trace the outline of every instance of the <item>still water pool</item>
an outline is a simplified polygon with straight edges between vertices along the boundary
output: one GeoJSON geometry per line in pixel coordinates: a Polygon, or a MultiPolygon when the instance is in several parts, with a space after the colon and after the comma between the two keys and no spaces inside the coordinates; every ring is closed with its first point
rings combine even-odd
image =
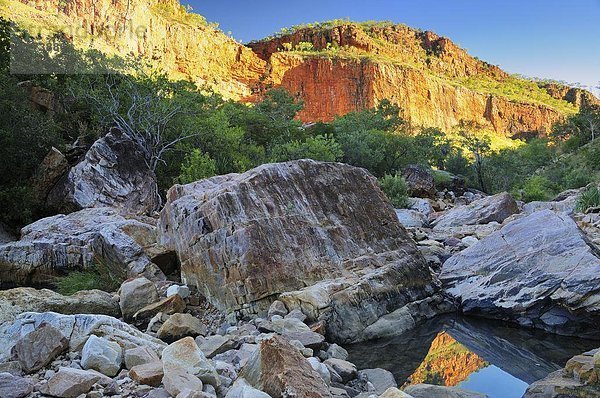
{"type": "Polygon", "coordinates": [[[392,371],[400,387],[423,383],[458,387],[487,394],[491,398],[521,398],[528,385],[563,367],[572,356],[599,346],[600,342],[554,335],[536,331],[520,329],[500,322],[453,316],[433,319],[402,335],[347,347],[351,361],[361,369],[378,367],[392,371]]]}

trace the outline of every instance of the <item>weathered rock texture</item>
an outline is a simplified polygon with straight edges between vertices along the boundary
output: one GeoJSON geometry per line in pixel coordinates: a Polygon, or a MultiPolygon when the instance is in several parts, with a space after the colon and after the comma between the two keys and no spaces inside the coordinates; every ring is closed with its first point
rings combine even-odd
{"type": "Polygon", "coordinates": [[[363,170],[348,165],[301,160],[287,163],[264,165],[243,174],[230,174],[171,189],[159,223],[161,244],[179,253],[183,282],[197,286],[212,303],[223,310],[240,315],[251,315],[266,311],[279,294],[299,290],[290,303],[312,305],[313,316],[327,318],[330,333],[335,339],[348,340],[357,338],[359,332],[382,316],[413,301],[426,298],[437,290],[436,282],[415,245],[399,222],[393,209],[377,185],[376,179],[363,170]]]}
{"type": "Polygon", "coordinates": [[[429,32],[423,32],[400,25],[362,27],[351,23],[341,23],[333,26],[301,29],[283,36],[250,44],[256,53],[270,64],[268,83],[283,87],[304,100],[305,107],[300,116],[303,121],[330,120],[337,115],[374,106],[385,98],[404,109],[404,117],[414,125],[433,126],[448,130],[465,120],[473,120],[502,134],[514,135],[520,132],[548,132],[551,125],[563,116],[563,112],[549,105],[553,98],[578,106],[584,101],[596,102],[597,98],[582,90],[565,88],[570,94],[560,92],[556,87],[545,87],[539,91],[547,98],[546,105],[534,99],[516,102],[497,94],[491,94],[472,84],[468,84],[469,79],[491,81],[502,87],[511,77],[499,68],[472,57],[448,39],[429,32]],[[286,51],[284,47],[293,48],[300,43],[311,43],[315,51],[286,51]]]}
{"type": "Polygon", "coordinates": [[[492,222],[502,223],[508,217],[519,212],[517,204],[510,194],[504,192],[496,195],[487,197],[473,202],[465,206],[460,206],[450,210],[433,222],[434,228],[438,230],[451,227],[461,227],[467,225],[471,225],[488,224],[492,222]]]}
{"type": "Polygon", "coordinates": [[[100,290],[82,291],[76,293],[70,296],[64,296],[51,290],[45,289],[38,290],[33,288],[23,287],[0,291],[0,324],[6,322],[12,322],[20,313],[27,312],[55,312],[68,315],[79,314],[103,314],[119,318],[121,314],[117,297],[109,293],[100,290]]]}
{"type": "Polygon", "coordinates": [[[229,98],[238,99],[251,94],[253,85],[258,81],[264,70],[266,64],[250,50],[214,27],[207,24],[201,16],[188,13],[177,0],[152,0],[114,1],[76,0],[58,1],[15,0],[9,2],[8,7],[0,7],[2,13],[25,26],[33,26],[44,34],[54,34],[58,27],[72,39],[77,47],[87,47],[91,44],[99,50],[111,54],[142,56],[152,60],[154,65],[158,66],[173,78],[189,80],[200,86],[208,86],[229,98]]]}
{"type": "Polygon", "coordinates": [[[588,244],[574,221],[564,214],[558,214],[548,210],[542,210],[509,223],[499,230],[446,261],[440,276],[448,292],[459,301],[463,312],[506,320],[563,334],[600,338],[597,326],[600,321],[600,260],[598,250],[588,244]]]}
{"type": "Polygon", "coordinates": [[[150,256],[151,252],[150,248],[156,243],[156,231],[151,219],[143,218],[138,219],[126,218],[118,214],[117,210],[109,208],[90,208],[66,215],[59,215],[42,219],[23,228],[21,232],[21,240],[0,245],[0,280],[5,283],[30,284],[44,284],[50,282],[53,276],[61,275],[73,270],[85,269],[97,265],[106,271],[111,270],[117,275],[136,276],[141,273],[154,278],[165,278],[158,266],[152,263],[150,256]]]}
{"type": "Polygon", "coordinates": [[[135,143],[125,134],[113,129],[110,133],[96,141],[87,152],[83,160],[70,169],[50,191],[47,198],[48,207],[63,212],[70,212],[87,208],[110,207],[116,208],[127,214],[148,214],[158,209],[160,205],[160,199],[156,182],[156,177],[147,165],[143,154],[135,143]]]}
{"type": "Polygon", "coordinates": [[[244,367],[239,375],[250,383],[249,384],[273,397],[280,397],[293,396],[311,398],[331,398],[332,396],[326,384],[297,349],[292,346],[282,337],[275,336],[261,342],[259,348],[244,367]]]}

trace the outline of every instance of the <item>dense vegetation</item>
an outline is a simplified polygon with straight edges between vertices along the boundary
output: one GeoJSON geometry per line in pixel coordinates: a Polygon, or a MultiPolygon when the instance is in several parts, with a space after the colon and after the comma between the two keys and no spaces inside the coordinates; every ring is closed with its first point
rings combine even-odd
{"type": "Polygon", "coordinates": [[[46,73],[31,75],[10,74],[8,53],[10,26],[3,20],[0,29],[0,152],[3,159],[0,175],[0,197],[5,205],[0,211],[0,221],[12,227],[18,227],[44,215],[44,207],[33,191],[31,181],[40,162],[53,145],[64,153],[75,140],[89,144],[115,126],[130,135],[145,153],[148,166],[155,171],[162,193],[175,183],[185,183],[220,174],[245,171],[263,163],[305,158],[327,161],[339,161],[366,168],[381,180],[383,187],[397,206],[405,205],[406,188],[398,174],[407,164],[423,164],[438,171],[434,174],[441,187],[448,178],[447,172],[463,176],[471,187],[491,193],[507,190],[524,200],[548,199],[564,189],[581,187],[600,179],[600,111],[598,107],[586,107],[556,126],[551,136],[500,149],[494,145],[494,138],[472,123],[462,123],[455,131],[445,132],[432,128],[413,131],[400,117],[400,109],[384,100],[376,108],[353,112],[337,118],[332,122],[303,125],[294,118],[304,105],[284,90],[276,89],[267,92],[262,100],[253,106],[223,100],[220,96],[186,82],[172,82],[163,74],[137,62],[109,59],[92,52],[80,53],[63,41],[57,55],[51,56],[44,45],[20,32],[32,51],[30,55],[41,66],[51,66],[46,73]],[[32,112],[31,87],[46,87],[52,94],[54,108],[32,112]],[[69,74],[51,73],[55,68],[67,65],[79,72],[105,70],[128,70],[128,73],[85,73],[69,74]]]}

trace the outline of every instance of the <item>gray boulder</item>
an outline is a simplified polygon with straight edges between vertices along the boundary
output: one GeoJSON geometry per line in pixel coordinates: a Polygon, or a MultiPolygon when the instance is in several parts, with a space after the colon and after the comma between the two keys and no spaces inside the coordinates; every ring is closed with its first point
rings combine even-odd
{"type": "Polygon", "coordinates": [[[67,273],[72,270],[88,269],[100,263],[116,275],[135,276],[142,274],[161,279],[165,278],[158,266],[154,264],[145,248],[156,244],[156,230],[150,219],[135,219],[122,217],[113,208],[96,208],[83,210],[67,215],[58,215],[42,219],[21,229],[21,240],[0,245],[0,278],[4,283],[27,284],[48,284],[49,278],[67,273]]]}
{"type": "Polygon", "coordinates": [[[234,348],[235,343],[226,336],[216,335],[206,337],[201,337],[201,336],[196,339],[196,342],[200,348],[207,358],[212,358],[216,355],[220,354],[234,348]]]}
{"type": "Polygon", "coordinates": [[[160,327],[157,333],[157,337],[164,341],[171,342],[175,341],[187,336],[195,337],[201,335],[207,335],[207,327],[197,318],[190,314],[177,313],[170,316],[166,322],[160,327]]]}
{"type": "Polygon", "coordinates": [[[203,387],[203,382],[196,376],[192,374],[185,369],[180,367],[171,367],[164,367],[164,372],[162,382],[166,390],[170,393],[172,397],[177,397],[188,391],[202,391],[203,387]]]}
{"type": "Polygon", "coordinates": [[[329,357],[334,358],[345,360],[347,360],[349,355],[347,350],[340,346],[334,343],[329,346],[326,351],[329,356],[329,357]]]}
{"type": "Polygon", "coordinates": [[[106,339],[98,337],[94,335],[90,335],[83,348],[81,355],[81,366],[87,370],[92,369],[112,378],[117,374],[121,367],[123,359],[122,350],[118,343],[110,341],[106,339]]]}
{"type": "Polygon", "coordinates": [[[124,361],[127,369],[130,369],[136,366],[160,361],[160,359],[156,352],[152,349],[148,347],[142,346],[136,347],[125,350],[124,355],[124,361]]]}
{"type": "Polygon", "coordinates": [[[369,382],[374,386],[375,390],[374,392],[378,395],[380,395],[390,388],[397,387],[396,381],[392,373],[384,369],[378,368],[373,369],[365,369],[358,372],[359,376],[365,379],[369,382]]]}
{"type": "Polygon", "coordinates": [[[598,249],[589,245],[574,221],[566,215],[544,210],[508,223],[500,230],[450,258],[443,265],[441,277],[448,292],[459,301],[463,312],[511,321],[526,326],[531,326],[557,333],[598,338],[600,334],[597,326],[600,321],[600,261],[598,249]]]}
{"type": "Polygon", "coordinates": [[[31,379],[25,378],[18,376],[13,375],[9,373],[0,373],[0,397],[7,398],[24,398],[28,396],[33,392],[34,387],[34,383],[31,379]]]}
{"type": "Polygon", "coordinates": [[[160,199],[156,182],[156,177],[147,165],[143,154],[129,136],[113,129],[110,133],[96,141],[87,152],[82,160],[68,171],[49,192],[47,199],[47,206],[60,212],[72,212],[87,208],[110,207],[115,208],[126,214],[148,214],[158,209],[160,205],[160,199]]]}
{"type": "Polygon", "coordinates": [[[325,365],[336,373],[342,378],[342,382],[345,383],[357,377],[357,370],[356,366],[352,363],[341,359],[331,358],[324,361],[325,365]]]}
{"type": "Polygon", "coordinates": [[[37,289],[25,287],[21,287],[4,291],[0,291],[0,324],[7,322],[12,322],[20,314],[26,312],[55,312],[63,314],[102,314],[120,318],[120,311],[118,303],[118,298],[112,294],[100,290],[80,291],[68,297],[47,289],[37,289]]]}
{"type": "Polygon", "coordinates": [[[413,241],[398,221],[393,208],[377,185],[377,180],[363,169],[341,164],[300,160],[286,163],[263,165],[245,173],[219,176],[183,186],[177,185],[170,189],[160,220],[160,241],[167,248],[178,252],[181,262],[182,277],[187,284],[194,285],[219,309],[237,316],[255,316],[266,313],[271,303],[279,294],[289,310],[300,309],[309,317],[309,322],[325,319],[329,336],[334,340],[346,342],[359,339],[360,331],[391,310],[432,295],[439,285],[413,241]]]}
{"type": "Polygon", "coordinates": [[[272,397],[268,394],[252,387],[244,378],[238,378],[230,389],[226,394],[225,398],[270,398],[272,397]]]}
{"type": "Polygon", "coordinates": [[[420,212],[415,210],[405,209],[396,209],[395,211],[399,221],[405,228],[420,228],[427,225],[427,218],[424,214],[420,212]]]}
{"type": "Polygon", "coordinates": [[[138,311],[150,304],[157,302],[159,298],[158,292],[153,282],[144,277],[139,277],[124,282],[119,289],[119,305],[124,319],[131,320],[138,311]]]}
{"type": "Polygon", "coordinates": [[[572,214],[576,206],[578,196],[573,196],[565,199],[561,201],[549,201],[551,202],[536,201],[530,202],[523,205],[523,214],[531,214],[538,211],[546,209],[561,213],[572,214]]]}
{"type": "Polygon", "coordinates": [[[0,326],[0,362],[6,361],[10,356],[11,349],[19,338],[34,330],[44,323],[51,325],[60,331],[63,336],[69,336],[69,351],[80,351],[90,335],[94,334],[117,343],[124,349],[134,348],[140,346],[147,346],[159,353],[167,345],[159,340],[142,332],[131,326],[115,318],[103,315],[63,315],[50,312],[46,313],[26,313],[19,315],[13,323],[8,323],[0,326]]]}
{"type": "Polygon", "coordinates": [[[434,212],[430,199],[418,198],[408,198],[408,208],[412,210],[418,211],[427,217],[434,212]]]}
{"type": "Polygon", "coordinates": [[[206,358],[204,354],[197,345],[192,337],[187,337],[171,344],[162,351],[162,361],[164,366],[165,378],[168,373],[168,370],[172,368],[178,368],[182,369],[188,373],[197,377],[205,383],[210,384],[216,387],[220,385],[219,377],[212,362],[206,358]]]}
{"type": "Polygon", "coordinates": [[[436,192],[434,177],[430,170],[420,165],[410,165],[402,170],[402,174],[408,186],[409,192],[412,196],[426,198],[435,198],[436,192]]]}
{"type": "Polygon", "coordinates": [[[75,398],[90,391],[90,390],[95,383],[100,380],[101,376],[93,372],[71,368],[61,367],[58,372],[51,377],[46,384],[42,385],[39,391],[43,394],[61,398],[75,398]]]}
{"type": "Polygon", "coordinates": [[[48,324],[41,324],[36,329],[17,340],[12,350],[12,356],[20,363],[21,367],[25,373],[32,373],[46,366],[60,354],[68,348],[68,341],[61,331],[54,327],[48,324]]]}
{"type": "Polygon", "coordinates": [[[432,223],[435,229],[468,225],[485,224],[492,222],[502,223],[508,217],[519,212],[518,206],[514,199],[508,193],[504,192],[496,195],[477,200],[467,205],[457,207],[450,210],[432,223]]]}

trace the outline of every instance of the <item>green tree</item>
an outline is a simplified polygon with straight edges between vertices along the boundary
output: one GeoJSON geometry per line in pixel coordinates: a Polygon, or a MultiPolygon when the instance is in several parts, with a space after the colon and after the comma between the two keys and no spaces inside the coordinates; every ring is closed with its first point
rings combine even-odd
{"type": "Polygon", "coordinates": [[[564,140],[571,140],[571,146],[575,148],[596,140],[600,135],[600,105],[594,104],[583,104],[580,108],[577,114],[568,117],[565,121],[554,125],[552,133],[554,137],[564,140]]]}
{"type": "Polygon", "coordinates": [[[379,180],[379,184],[381,188],[386,195],[390,200],[392,204],[395,208],[406,208],[408,205],[408,186],[404,178],[400,174],[392,175],[387,174],[379,180]]]}
{"type": "Polygon", "coordinates": [[[461,145],[471,153],[474,159],[473,166],[480,191],[486,192],[485,175],[484,177],[487,157],[491,152],[491,140],[489,136],[478,133],[478,127],[472,123],[462,123],[459,132],[459,138],[461,145]]]}
{"type": "Polygon", "coordinates": [[[186,184],[201,180],[216,175],[216,169],[217,169],[215,160],[211,158],[208,154],[203,153],[198,149],[194,149],[186,155],[184,162],[181,167],[181,172],[177,181],[181,184],[186,184]]]}
{"type": "Polygon", "coordinates": [[[271,157],[272,161],[279,162],[306,158],[321,161],[334,162],[342,159],[343,153],[340,146],[332,136],[325,136],[320,135],[313,137],[309,137],[304,141],[300,141],[296,140],[276,145],[272,148],[271,157]]]}

